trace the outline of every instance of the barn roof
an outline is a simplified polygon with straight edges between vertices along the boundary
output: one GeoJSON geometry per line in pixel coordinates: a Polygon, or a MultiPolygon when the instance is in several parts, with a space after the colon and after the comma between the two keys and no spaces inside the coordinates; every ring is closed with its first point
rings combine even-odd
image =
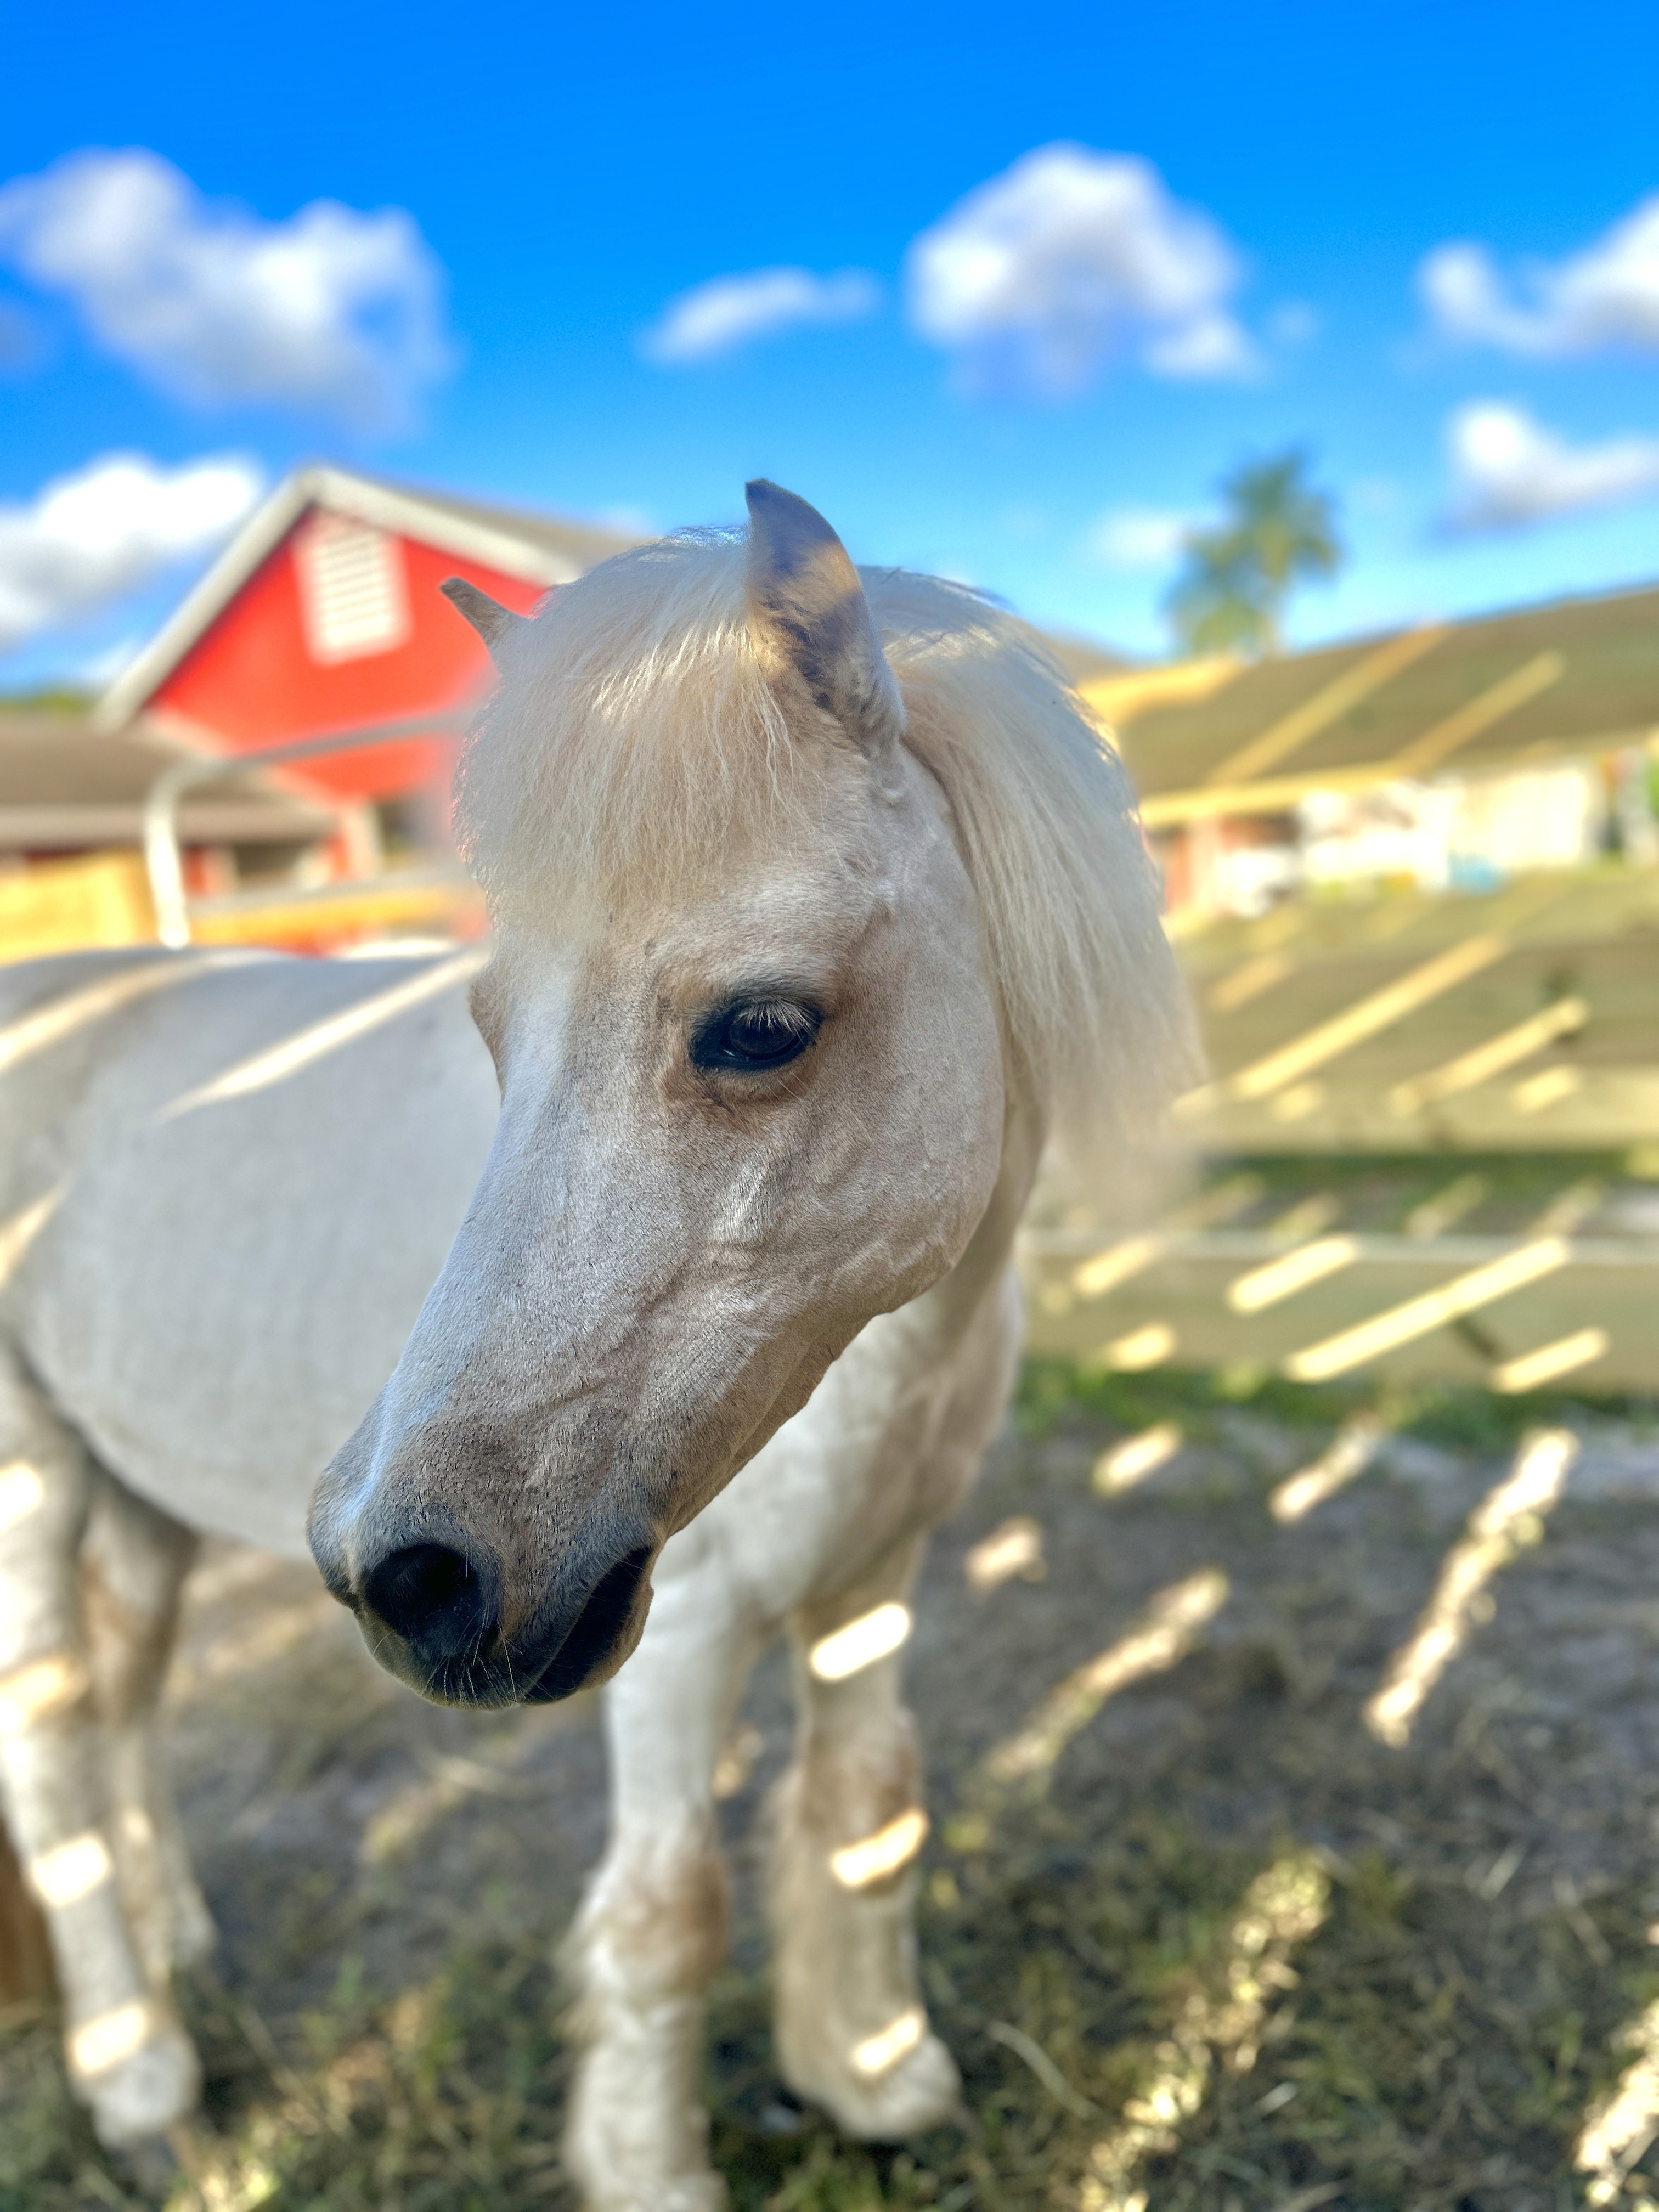
{"type": "Polygon", "coordinates": [[[107,732],[130,722],[307,509],[318,506],[544,586],[571,582],[586,569],[636,541],[625,535],[556,517],[458,498],[317,464],[291,473],[262,503],[152,640],[105,692],[93,712],[94,726],[107,732]]]}
{"type": "MultiPolygon", "coordinates": [[[[91,712],[92,727],[108,732],[128,725],[309,507],[320,507],[545,587],[567,582],[639,540],[634,537],[560,517],[447,495],[315,464],[290,474],[257,509],[151,641],[112,684],[91,712]]],[[[1044,641],[1072,683],[1086,685],[1119,677],[1131,664],[1091,639],[1044,633],[1044,641]]]]}
{"type": "Polygon", "coordinates": [[[1224,659],[1190,662],[1085,683],[1085,696],[1115,726],[1152,827],[1208,814],[1288,808],[1309,789],[1363,788],[1397,778],[1510,765],[1571,753],[1601,753],[1650,740],[1659,730],[1659,587],[1603,597],[1571,599],[1471,621],[1434,624],[1251,664],[1224,659]]]}

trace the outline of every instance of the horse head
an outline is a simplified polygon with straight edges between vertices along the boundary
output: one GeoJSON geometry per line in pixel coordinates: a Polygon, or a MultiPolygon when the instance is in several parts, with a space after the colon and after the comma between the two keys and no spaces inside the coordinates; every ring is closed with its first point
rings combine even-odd
{"type": "Polygon", "coordinates": [[[499,1131],[470,1210],[394,1373],[317,1487],[309,1529],[316,1560],[385,1664],[430,1697],[483,1705],[557,1698],[614,1672],[641,1637],[656,1555],[807,1399],[830,1364],[872,1317],[915,1300],[956,1266],[997,1188],[1011,1105],[1009,1032],[985,919],[950,799],[916,744],[859,573],[820,514],[769,483],[749,486],[749,544],[679,539],[620,556],[521,623],[468,589],[453,595],[491,644],[501,680],[462,766],[459,805],[464,845],[490,901],[495,948],[472,1002],[501,1079],[499,1131]]]}

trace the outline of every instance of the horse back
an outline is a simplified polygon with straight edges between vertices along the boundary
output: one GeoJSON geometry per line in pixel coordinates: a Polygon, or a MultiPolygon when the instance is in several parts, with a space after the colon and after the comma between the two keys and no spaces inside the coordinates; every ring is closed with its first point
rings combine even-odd
{"type": "Polygon", "coordinates": [[[497,1109],[494,1073],[466,1010],[462,968],[455,959],[337,962],[151,951],[40,962],[0,972],[0,1235],[4,1324],[64,1416],[127,1485],[185,1521],[291,1552],[301,1547],[304,1510],[314,1475],[356,1425],[392,1366],[447,1249],[488,1152],[497,1109]]]}

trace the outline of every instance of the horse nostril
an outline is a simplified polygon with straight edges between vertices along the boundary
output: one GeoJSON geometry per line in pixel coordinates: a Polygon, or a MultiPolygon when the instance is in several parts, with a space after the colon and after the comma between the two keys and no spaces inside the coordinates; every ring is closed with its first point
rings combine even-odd
{"type": "Polygon", "coordinates": [[[396,1551],[380,1561],[363,1578],[362,1597],[367,1607],[429,1663],[447,1662],[475,1653],[498,1626],[483,1578],[465,1555],[440,1544],[421,1543],[396,1551]]]}

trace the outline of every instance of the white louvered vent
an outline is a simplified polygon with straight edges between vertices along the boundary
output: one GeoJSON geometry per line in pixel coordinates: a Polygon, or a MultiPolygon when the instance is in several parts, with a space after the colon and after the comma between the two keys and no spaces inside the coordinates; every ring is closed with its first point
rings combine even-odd
{"type": "Polygon", "coordinates": [[[314,663],[330,665],[391,650],[404,642],[410,632],[402,544],[395,537],[345,516],[320,511],[309,518],[295,536],[294,550],[307,652],[314,663]]]}

